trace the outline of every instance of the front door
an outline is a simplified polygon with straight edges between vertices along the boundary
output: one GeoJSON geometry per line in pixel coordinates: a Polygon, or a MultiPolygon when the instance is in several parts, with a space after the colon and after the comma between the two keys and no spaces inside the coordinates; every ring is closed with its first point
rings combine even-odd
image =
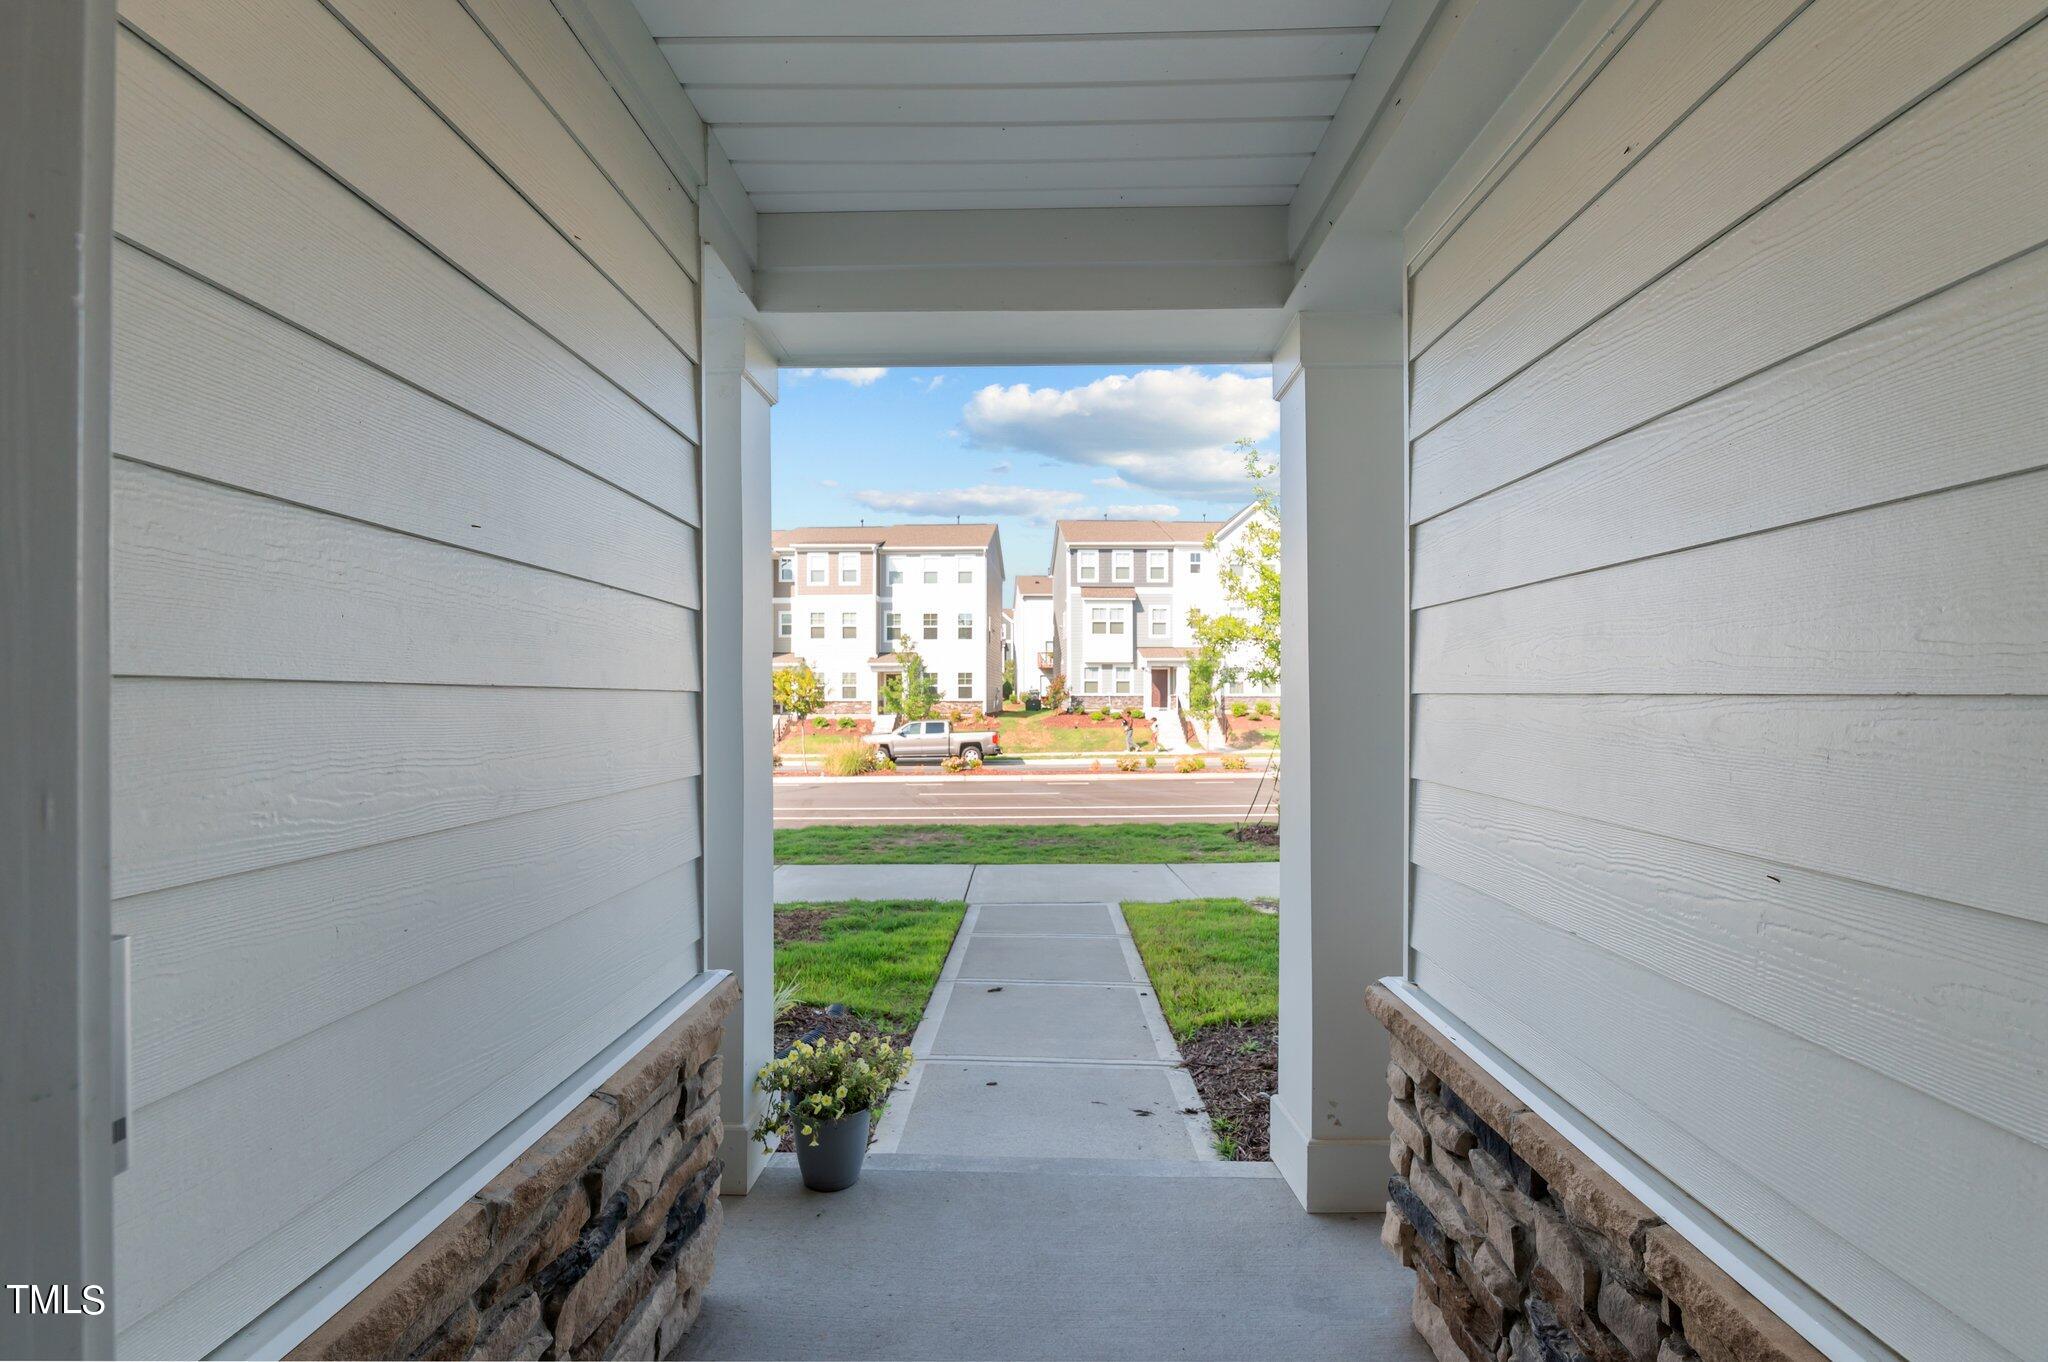
{"type": "Polygon", "coordinates": [[[1173,693],[1173,684],[1174,672],[1172,668],[1155,668],[1151,669],[1151,706],[1156,709],[1166,708],[1173,693]]]}

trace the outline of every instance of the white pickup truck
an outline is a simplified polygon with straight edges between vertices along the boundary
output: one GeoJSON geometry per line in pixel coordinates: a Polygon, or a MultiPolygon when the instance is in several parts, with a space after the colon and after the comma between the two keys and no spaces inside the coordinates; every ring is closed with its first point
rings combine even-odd
{"type": "Polygon", "coordinates": [[[875,748],[879,756],[900,763],[910,761],[942,761],[949,758],[977,761],[1000,753],[995,731],[957,731],[948,719],[925,719],[906,723],[892,730],[865,735],[864,741],[875,748]]]}

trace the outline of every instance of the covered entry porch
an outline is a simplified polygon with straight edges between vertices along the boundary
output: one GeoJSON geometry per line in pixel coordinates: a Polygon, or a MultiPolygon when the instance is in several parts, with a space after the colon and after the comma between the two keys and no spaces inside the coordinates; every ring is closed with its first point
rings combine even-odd
{"type": "MultiPolygon", "coordinates": [[[[1164,23],[1148,5],[884,5],[855,33],[838,7],[620,0],[23,1],[0,10],[6,296],[0,327],[6,707],[3,1280],[107,1289],[112,1309],[4,1318],[8,1350],[49,1355],[644,1354],[693,1348],[726,1199],[770,1191],[745,1079],[772,1048],[768,468],[780,368],[1080,361],[1260,365],[1281,405],[1286,639],[1279,1089],[1270,1112],[1275,1181],[1122,1189],[1167,1236],[1210,1194],[1294,1262],[1288,1321],[1318,1317],[1365,1215],[1414,1281],[1407,1318],[1439,1360],[1572,1347],[1591,1356],[2031,1357],[2044,1249],[2014,1213],[2048,1204],[2042,824],[2048,817],[2043,429],[2048,79],[2040,5],[2020,0],[1292,0],[1268,12],[1202,2],[1164,23]]],[[[979,1215],[1088,1196],[1071,1170],[882,1167],[869,1197],[911,1183],[979,1215]]],[[[972,1253],[916,1209],[867,1204],[937,1252],[972,1253]]]]}

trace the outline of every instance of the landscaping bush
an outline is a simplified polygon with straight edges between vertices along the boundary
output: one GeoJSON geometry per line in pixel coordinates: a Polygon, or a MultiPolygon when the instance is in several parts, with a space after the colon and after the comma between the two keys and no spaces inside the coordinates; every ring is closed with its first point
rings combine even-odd
{"type": "Polygon", "coordinates": [[[1243,771],[1248,769],[1248,761],[1241,755],[1226,755],[1221,760],[1221,768],[1227,771],[1243,771]]]}
{"type": "Polygon", "coordinates": [[[1156,770],[1158,765],[1158,759],[1157,755],[1149,755],[1144,758],[1144,764],[1147,770],[1156,770]]]}
{"type": "Polygon", "coordinates": [[[1262,700],[1255,703],[1254,712],[1261,718],[1270,717],[1274,712],[1272,704],[1268,701],[1262,700]]]}
{"type": "Polygon", "coordinates": [[[1185,773],[1199,772],[1207,769],[1208,763],[1206,757],[1195,755],[1188,755],[1179,759],[1175,768],[1178,772],[1185,773]]]}
{"type": "Polygon", "coordinates": [[[1245,701],[1233,701],[1230,706],[1230,712],[1233,717],[1246,717],[1251,710],[1245,701]]]}
{"type": "Polygon", "coordinates": [[[873,761],[873,770],[880,772],[894,772],[897,768],[896,763],[890,758],[878,756],[873,761]]]}
{"type": "Polygon", "coordinates": [[[857,721],[850,717],[841,717],[837,722],[837,727],[842,730],[853,730],[857,728],[857,721]]]}
{"type": "Polygon", "coordinates": [[[832,776],[858,776],[873,772],[876,768],[876,757],[870,749],[863,745],[838,748],[827,753],[823,760],[823,768],[826,774],[832,776]]]}
{"type": "Polygon", "coordinates": [[[1091,717],[1100,722],[1106,722],[1110,717],[1110,711],[1105,708],[1099,708],[1091,712],[1091,717]]]}
{"type": "Polygon", "coordinates": [[[967,769],[969,764],[960,758],[948,756],[940,761],[941,770],[949,774],[957,774],[967,769]]]}
{"type": "Polygon", "coordinates": [[[1139,770],[1141,764],[1139,756],[1127,754],[1118,758],[1116,762],[1117,768],[1120,772],[1135,772],[1139,770]]]}

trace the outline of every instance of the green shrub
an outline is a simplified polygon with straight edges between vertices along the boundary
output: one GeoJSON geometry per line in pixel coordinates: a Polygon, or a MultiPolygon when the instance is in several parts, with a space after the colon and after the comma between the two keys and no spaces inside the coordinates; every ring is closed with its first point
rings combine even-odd
{"type": "Polygon", "coordinates": [[[1233,717],[1246,717],[1251,710],[1245,701],[1233,701],[1230,706],[1230,711],[1233,717]]]}
{"type": "Polygon", "coordinates": [[[857,776],[870,773],[876,769],[876,759],[872,750],[865,745],[838,747],[826,754],[823,763],[825,774],[833,776],[857,776]]]}
{"type": "Polygon", "coordinates": [[[1158,758],[1156,754],[1146,756],[1144,759],[1145,768],[1149,770],[1156,770],[1158,765],[1158,758]]]}
{"type": "Polygon", "coordinates": [[[853,730],[857,728],[857,721],[850,717],[841,717],[837,722],[837,727],[842,730],[853,730]]]}
{"type": "Polygon", "coordinates": [[[1254,712],[1261,718],[1270,717],[1274,712],[1272,704],[1268,701],[1262,700],[1255,703],[1254,712]]]}
{"type": "Polygon", "coordinates": [[[1226,755],[1221,760],[1221,768],[1227,771],[1243,771],[1248,769],[1248,762],[1242,755],[1226,755]]]}
{"type": "Polygon", "coordinates": [[[1107,721],[1111,715],[1107,708],[1098,708],[1092,712],[1091,717],[1098,721],[1107,721]]]}
{"type": "Polygon", "coordinates": [[[1128,754],[1117,758],[1116,764],[1117,768],[1120,772],[1137,772],[1140,768],[1141,762],[1139,757],[1133,754],[1128,754]]]}
{"type": "Polygon", "coordinates": [[[1179,758],[1175,768],[1178,772],[1185,773],[1197,772],[1206,770],[1208,765],[1207,758],[1199,755],[1190,755],[1179,758]]]}

